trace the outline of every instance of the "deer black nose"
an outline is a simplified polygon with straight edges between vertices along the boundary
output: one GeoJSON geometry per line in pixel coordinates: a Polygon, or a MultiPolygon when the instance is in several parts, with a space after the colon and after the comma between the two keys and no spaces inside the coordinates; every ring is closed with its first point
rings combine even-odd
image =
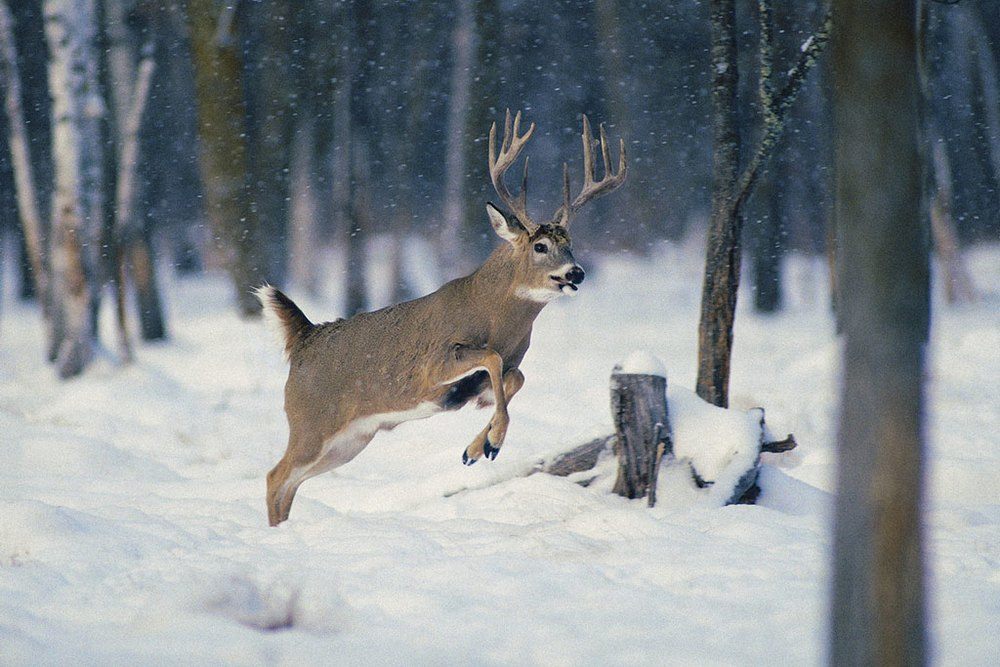
{"type": "Polygon", "coordinates": [[[576,265],[571,268],[566,274],[566,279],[575,285],[580,284],[585,279],[585,272],[580,266],[576,265]]]}

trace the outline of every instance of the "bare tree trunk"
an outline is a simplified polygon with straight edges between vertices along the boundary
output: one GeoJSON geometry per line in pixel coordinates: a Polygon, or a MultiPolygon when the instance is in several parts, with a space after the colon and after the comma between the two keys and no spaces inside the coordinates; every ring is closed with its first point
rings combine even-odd
{"type": "Polygon", "coordinates": [[[915,3],[896,0],[835,0],[836,30],[833,47],[836,142],[837,218],[840,233],[842,301],[845,340],[838,457],[838,484],[834,536],[830,665],[925,665],[924,592],[921,515],[923,471],[924,354],[929,324],[928,251],[921,213],[915,3]]]}
{"type": "Polygon", "coordinates": [[[234,286],[238,310],[243,317],[260,315],[260,304],[250,290],[262,282],[264,276],[259,244],[260,229],[257,210],[252,205],[247,175],[249,170],[240,44],[233,32],[235,6],[229,5],[217,12],[214,0],[188,0],[188,23],[191,34],[197,104],[202,180],[209,217],[219,243],[225,244],[218,248],[225,258],[234,286]]]}
{"type": "MultiPolygon", "coordinates": [[[[468,106],[464,111],[464,126],[460,148],[465,152],[460,195],[463,199],[460,221],[455,225],[459,235],[448,250],[465,254],[456,261],[467,264],[480,264],[492,252],[496,238],[489,229],[484,212],[486,202],[491,198],[492,190],[487,161],[487,143],[489,126],[498,113],[502,95],[501,74],[507,53],[501,44],[502,33],[495,28],[503,23],[503,16],[497,0],[473,0],[475,43],[473,47],[468,106]]],[[[463,73],[454,71],[451,85],[459,85],[455,78],[463,73]]],[[[427,54],[419,54],[420,58],[427,59],[427,54]]],[[[454,270],[454,265],[444,268],[454,270]]]]}
{"type": "Polygon", "coordinates": [[[735,0],[710,0],[712,46],[711,57],[714,147],[712,179],[712,206],[709,224],[707,257],[702,296],[699,335],[697,392],[703,399],[721,407],[728,407],[728,384],[733,324],[740,273],[740,235],[741,219],[732,206],[738,177],[740,142],[737,107],[738,63],[735,0]]]}
{"type": "Polygon", "coordinates": [[[728,407],[728,388],[733,340],[733,326],[739,286],[742,255],[741,240],[745,204],[752,193],[785,127],[788,112],[828,38],[831,22],[829,13],[819,28],[800,49],[797,62],[789,71],[784,85],[778,89],[772,61],[773,41],[770,0],[758,0],[758,14],[761,26],[759,101],[764,119],[761,135],[746,167],[739,171],[740,137],[737,111],[738,65],[736,19],[734,0],[713,0],[709,3],[712,39],[712,90],[714,139],[712,211],[709,223],[705,276],[703,285],[699,331],[697,393],[703,399],[721,407],[728,407]]]}
{"type": "Polygon", "coordinates": [[[296,10],[288,0],[270,0],[264,3],[245,3],[241,12],[245,12],[247,32],[250,36],[248,62],[253,68],[253,76],[246,77],[249,119],[248,125],[250,142],[249,161],[251,192],[260,228],[259,245],[265,280],[281,286],[287,282],[288,268],[288,240],[290,189],[291,149],[293,142],[293,112],[296,108],[293,63],[292,47],[294,14],[296,10]]]}
{"type": "MultiPolygon", "coordinates": [[[[103,0],[108,48],[106,63],[110,80],[109,95],[114,113],[114,139],[117,180],[115,184],[115,216],[111,247],[115,254],[114,267],[118,304],[119,327],[126,355],[130,357],[130,345],[127,340],[124,303],[128,273],[137,294],[136,304],[141,337],[144,341],[166,338],[165,318],[156,277],[156,263],[146,222],[138,208],[140,192],[139,162],[138,157],[141,146],[140,135],[155,65],[156,39],[150,36],[139,52],[135,47],[136,37],[129,28],[130,17],[124,0],[103,0]]],[[[158,29],[151,19],[143,26],[149,33],[158,29]]]]}
{"type": "Polygon", "coordinates": [[[783,161],[779,160],[772,166],[772,171],[764,185],[758,192],[758,200],[763,199],[767,209],[754,224],[753,233],[749,236],[752,255],[752,279],[755,310],[762,313],[774,313],[782,308],[782,261],[784,253],[783,224],[783,202],[778,183],[784,183],[782,176],[784,170],[783,161]]]}
{"type": "Polygon", "coordinates": [[[366,259],[368,231],[371,225],[370,182],[370,164],[367,144],[363,136],[354,140],[351,150],[352,187],[349,208],[349,226],[346,230],[346,261],[347,271],[345,287],[345,315],[350,316],[367,310],[367,263],[366,259]]]}
{"type": "Polygon", "coordinates": [[[49,84],[53,105],[53,149],[55,161],[55,190],[53,204],[53,233],[51,255],[53,275],[55,341],[54,356],[59,376],[65,378],[80,374],[91,358],[95,336],[92,308],[97,299],[103,216],[103,146],[101,140],[101,124],[105,106],[99,89],[96,47],[97,29],[94,0],[45,0],[46,33],[50,51],[49,84]]]}
{"type": "MultiPolygon", "coordinates": [[[[292,154],[291,169],[290,259],[289,266],[291,278],[294,284],[311,295],[317,295],[319,291],[319,280],[317,256],[317,246],[319,242],[317,195],[312,171],[317,157],[313,147],[314,131],[314,120],[304,118],[300,123],[294,139],[292,154]]],[[[321,193],[320,196],[328,197],[330,193],[321,193]]]]}
{"type": "Polygon", "coordinates": [[[456,15],[451,35],[452,65],[449,102],[446,123],[445,187],[444,214],[440,243],[443,264],[450,273],[461,273],[469,266],[468,255],[469,241],[463,237],[462,223],[466,218],[465,203],[466,145],[467,139],[465,130],[470,102],[476,40],[472,0],[456,0],[456,15]]]}
{"type": "MultiPolygon", "coordinates": [[[[0,87],[4,89],[8,136],[18,213],[20,220],[24,244],[35,286],[35,294],[39,295],[45,320],[48,326],[50,319],[50,295],[49,275],[45,259],[44,246],[43,219],[40,210],[23,110],[20,74],[18,70],[12,18],[6,0],[0,0],[0,87]]],[[[51,337],[53,332],[49,329],[47,334],[51,337]]]]}
{"type": "MultiPolygon", "coordinates": [[[[143,261],[142,254],[146,246],[141,242],[142,230],[135,217],[136,180],[139,146],[139,131],[149,93],[155,65],[151,48],[139,63],[135,85],[129,87],[133,92],[133,98],[119,128],[121,139],[121,151],[119,155],[116,206],[115,247],[119,255],[116,264],[119,268],[118,283],[118,311],[120,335],[127,359],[131,357],[131,350],[124,313],[125,259],[126,254],[132,259],[132,270],[139,269],[142,275],[135,275],[141,299],[144,294],[158,295],[154,285],[144,284],[153,272],[153,262],[151,257],[143,261]]],[[[157,338],[163,338],[162,323],[157,338]]],[[[159,310],[158,296],[154,307],[159,310]]]]}

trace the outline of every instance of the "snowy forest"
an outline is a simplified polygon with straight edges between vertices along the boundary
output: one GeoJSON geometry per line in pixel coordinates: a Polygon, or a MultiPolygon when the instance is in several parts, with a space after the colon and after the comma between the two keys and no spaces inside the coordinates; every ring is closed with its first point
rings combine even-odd
{"type": "Polygon", "coordinates": [[[0,0],[0,664],[651,664],[996,664],[1000,644],[1000,307],[1000,3],[993,0],[565,0],[537,4],[515,0],[0,0]]]}

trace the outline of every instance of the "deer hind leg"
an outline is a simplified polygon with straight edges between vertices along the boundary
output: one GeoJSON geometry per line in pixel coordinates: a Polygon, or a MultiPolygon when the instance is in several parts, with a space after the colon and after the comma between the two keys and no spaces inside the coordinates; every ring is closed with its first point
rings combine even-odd
{"type": "MultiPolygon", "coordinates": [[[[463,451],[462,460],[465,465],[471,465],[478,461],[484,454],[492,460],[496,458],[501,443],[493,440],[490,434],[493,424],[493,420],[477,435],[469,446],[463,451]]],[[[524,384],[524,376],[517,368],[506,370],[503,376],[503,390],[507,404],[524,384]]]]}
{"type": "Polygon", "coordinates": [[[319,437],[290,435],[289,445],[283,458],[267,475],[267,505],[270,526],[275,526],[287,519],[297,490],[304,481],[347,463],[363,450],[374,436],[372,432],[357,432],[348,425],[326,441],[319,437]]]}

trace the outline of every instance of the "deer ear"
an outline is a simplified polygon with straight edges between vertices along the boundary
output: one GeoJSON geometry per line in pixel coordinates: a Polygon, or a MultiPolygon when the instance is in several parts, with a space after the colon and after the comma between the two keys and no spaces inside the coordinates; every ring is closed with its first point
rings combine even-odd
{"type": "Polygon", "coordinates": [[[515,219],[510,219],[494,205],[488,201],[486,208],[490,222],[496,234],[506,241],[513,244],[520,234],[526,231],[522,225],[515,219]]]}

